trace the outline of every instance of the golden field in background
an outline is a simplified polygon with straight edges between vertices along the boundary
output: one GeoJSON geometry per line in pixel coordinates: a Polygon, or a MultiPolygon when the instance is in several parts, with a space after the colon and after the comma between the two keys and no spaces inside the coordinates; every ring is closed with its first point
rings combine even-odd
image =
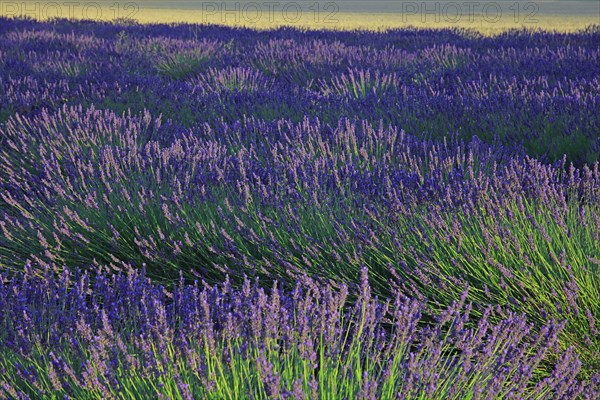
{"type": "Polygon", "coordinates": [[[583,29],[591,25],[600,24],[600,15],[580,15],[537,13],[532,16],[521,10],[520,15],[515,15],[514,10],[504,9],[501,16],[486,18],[475,14],[471,19],[466,15],[457,18],[445,17],[439,13],[435,15],[404,15],[399,13],[328,12],[324,9],[319,12],[287,13],[276,12],[259,14],[251,10],[245,14],[241,11],[225,13],[211,10],[191,9],[144,8],[138,6],[127,8],[128,2],[116,9],[114,5],[97,3],[72,3],[80,4],[79,8],[53,8],[52,3],[18,2],[0,2],[0,16],[27,16],[40,20],[45,20],[57,17],[108,21],[116,19],[129,19],[142,23],[198,23],[248,27],[260,30],[286,26],[308,29],[354,30],[383,30],[393,28],[413,27],[418,28],[459,28],[472,29],[484,35],[494,35],[510,29],[539,29],[564,32],[571,32],[583,29]],[[95,4],[99,6],[85,6],[95,4]]]}
{"type": "Polygon", "coordinates": [[[389,13],[375,14],[351,13],[339,13],[329,18],[322,15],[320,19],[311,14],[291,21],[275,14],[275,17],[270,19],[265,16],[257,21],[252,21],[231,15],[223,16],[219,15],[209,16],[189,10],[143,9],[133,18],[142,23],[154,23],[158,22],[171,23],[181,22],[219,24],[233,26],[241,26],[259,29],[266,29],[283,26],[289,26],[313,29],[354,30],[354,29],[383,30],[391,28],[413,27],[420,28],[464,28],[473,29],[485,35],[493,35],[509,29],[523,28],[534,29],[555,30],[563,32],[571,32],[583,29],[592,24],[598,24],[598,19],[592,16],[544,15],[535,17],[537,22],[515,22],[511,16],[507,16],[494,23],[487,22],[481,18],[471,22],[466,19],[456,22],[443,20],[435,21],[432,15],[424,23],[420,16],[403,16],[389,13]]]}

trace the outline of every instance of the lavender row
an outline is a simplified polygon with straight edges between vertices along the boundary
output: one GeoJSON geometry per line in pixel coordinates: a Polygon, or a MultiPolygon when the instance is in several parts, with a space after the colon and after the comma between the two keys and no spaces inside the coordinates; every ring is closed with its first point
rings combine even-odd
{"type": "Polygon", "coordinates": [[[58,109],[63,105],[92,105],[121,113],[130,109],[138,113],[145,109],[185,127],[193,127],[208,122],[216,126],[222,117],[232,122],[248,116],[271,121],[284,116],[298,122],[308,115],[334,125],[342,116],[394,124],[415,135],[439,137],[454,132],[469,140],[474,134],[490,143],[496,136],[506,143],[522,144],[531,155],[557,160],[564,154],[579,165],[596,161],[600,152],[598,115],[600,98],[598,30],[594,27],[576,34],[517,32],[490,38],[475,37],[461,31],[395,31],[384,33],[304,32],[288,29],[265,32],[198,26],[149,26],[57,21],[44,23],[2,19],[0,50],[0,93],[4,100],[0,108],[0,120],[4,121],[16,113],[28,115],[38,114],[42,108],[58,109]]]}
{"type": "Polygon", "coordinates": [[[600,376],[583,381],[575,378],[582,364],[572,349],[560,350],[556,344],[563,325],[549,321],[537,330],[524,316],[489,306],[477,322],[470,321],[471,305],[465,302],[466,294],[424,326],[421,303],[397,293],[384,303],[371,295],[366,269],[362,270],[359,286],[342,286],[337,290],[305,276],[289,290],[276,283],[266,291],[245,277],[242,288],[235,290],[228,281],[218,286],[178,284],[170,293],[133,269],[124,274],[98,273],[92,282],[87,274],[63,272],[58,276],[49,269],[40,274],[27,265],[24,273],[0,279],[0,398],[162,398],[205,399],[266,398],[318,399],[325,397],[366,399],[405,398],[459,399],[464,398],[594,399],[600,396],[600,376]],[[540,374],[539,367],[554,359],[555,366],[540,374]],[[353,304],[348,303],[349,294],[358,298],[353,304]]]}
{"type": "Polygon", "coordinates": [[[358,218],[365,224],[358,232],[373,229],[372,222],[408,218],[417,210],[426,209],[430,213],[461,212],[468,216],[492,213],[533,202],[540,205],[558,221],[564,220],[571,206],[596,208],[600,200],[600,173],[597,164],[579,169],[561,162],[552,167],[525,156],[518,156],[500,146],[489,146],[474,138],[469,144],[450,137],[441,143],[417,139],[396,128],[342,119],[334,127],[308,118],[299,123],[282,119],[271,123],[251,118],[234,124],[222,123],[216,129],[207,124],[200,128],[174,133],[171,125],[163,126],[160,120],[148,113],[121,117],[109,111],[64,107],[54,114],[43,110],[39,117],[13,117],[0,131],[4,141],[0,154],[4,237],[20,248],[19,235],[33,235],[41,241],[35,251],[25,253],[14,250],[4,255],[18,265],[28,257],[57,262],[64,250],[69,257],[70,242],[85,244],[88,249],[95,243],[110,244],[112,259],[123,250],[143,254],[145,262],[159,258],[161,263],[192,245],[189,234],[206,234],[198,223],[210,223],[212,217],[219,217],[221,226],[210,229],[214,235],[228,237],[220,231],[236,213],[231,228],[255,242],[261,237],[271,243],[278,241],[267,233],[280,222],[296,231],[302,224],[299,214],[311,209],[347,226],[350,218],[358,218]],[[278,209],[277,222],[260,213],[278,209]],[[244,214],[256,219],[249,228],[240,219],[244,214]],[[168,136],[177,136],[171,143],[163,143],[168,136]]]}
{"type": "MultiPolygon", "coordinates": [[[[358,280],[361,265],[370,267],[374,291],[383,298],[390,295],[390,276],[396,276],[402,292],[420,299],[434,308],[452,303],[469,286],[469,299],[477,304],[497,304],[526,314],[540,325],[549,318],[567,321],[567,328],[558,338],[563,349],[573,345],[587,368],[597,368],[600,345],[596,321],[600,320],[599,266],[600,262],[600,172],[597,164],[580,169],[560,163],[554,166],[475,140],[465,143],[449,138],[445,142],[423,141],[394,128],[341,120],[334,128],[316,120],[266,122],[250,118],[242,122],[179,132],[171,143],[162,143],[163,136],[174,132],[148,113],[120,117],[109,111],[65,107],[56,113],[42,112],[38,117],[14,117],[0,131],[6,143],[0,151],[2,217],[0,241],[0,259],[4,269],[17,271],[29,260],[38,266],[107,267],[118,272],[129,265],[139,268],[146,266],[150,277],[167,284],[183,273],[188,280],[200,277],[215,284],[228,275],[239,285],[244,274],[293,282],[305,274],[323,276],[333,287],[358,280]]],[[[477,306],[473,313],[480,316],[484,311],[477,306]]]]}

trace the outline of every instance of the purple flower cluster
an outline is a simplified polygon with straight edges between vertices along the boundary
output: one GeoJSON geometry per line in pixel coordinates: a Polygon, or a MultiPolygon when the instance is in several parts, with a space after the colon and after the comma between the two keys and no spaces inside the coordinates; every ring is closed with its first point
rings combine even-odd
{"type": "Polygon", "coordinates": [[[546,211],[566,236],[571,222],[589,224],[590,235],[597,235],[599,218],[585,208],[599,205],[600,175],[598,164],[578,170],[563,163],[551,167],[529,157],[514,156],[500,146],[488,146],[475,139],[467,144],[451,139],[442,143],[419,140],[395,128],[341,120],[333,128],[317,120],[265,122],[251,118],[235,124],[221,123],[216,129],[208,125],[176,134],[177,138],[164,144],[172,129],[148,113],[120,117],[109,111],[65,106],[54,114],[43,110],[38,117],[13,117],[0,131],[5,142],[0,152],[3,245],[3,264],[19,267],[29,259],[41,264],[54,263],[83,266],[127,263],[173,265],[175,275],[201,253],[210,253],[191,265],[202,269],[202,260],[211,260],[209,266],[222,270],[226,263],[280,274],[282,266],[290,277],[304,273],[306,267],[327,267],[326,252],[339,264],[342,258],[351,263],[375,264],[345,247],[344,242],[385,251],[382,239],[389,239],[390,249],[408,251],[407,236],[423,240],[431,234],[447,241],[462,239],[461,222],[447,220],[454,212],[493,236],[508,234],[498,224],[482,225],[476,220],[490,215],[496,222],[518,218],[511,214],[529,216],[528,204],[533,201],[546,211]],[[428,218],[418,223],[418,210],[427,210],[428,218]],[[401,232],[403,220],[412,222],[409,231],[401,232]],[[568,217],[572,207],[580,209],[577,215],[568,217]],[[314,217],[327,218],[314,227],[314,217]],[[29,237],[36,237],[35,243],[26,243],[29,237]]]}
{"type": "Polygon", "coordinates": [[[181,281],[170,293],[133,269],[124,274],[97,274],[92,284],[87,274],[63,272],[58,276],[48,269],[40,275],[28,266],[23,274],[9,278],[5,274],[0,282],[0,354],[11,355],[0,358],[0,397],[26,398],[56,397],[69,398],[173,397],[184,398],[272,398],[315,399],[325,395],[340,398],[374,399],[381,398],[463,398],[469,395],[479,398],[593,399],[600,395],[598,376],[588,382],[575,379],[581,364],[573,350],[556,350],[558,335],[564,327],[553,322],[536,329],[521,315],[509,313],[493,324],[492,317],[502,311],[488,307],[477,323],[470,321],[471,305],[465,303],[466,294],[437,316],[435,323],[422,327],[422,304],[397,293],[384,303],[372,297],[365,268],[357,291],[343,284],[338,292],[306,276],[294,288],[286,289],[276,283],[267,291],[245,278],[241,289],[234,289],[228,281],[219,286],[186,285],[181,281]],[[533,372],[552,355],[558,359],[553,370],[541,376],[533,372]],[[347,303],[349,293],[358,296],[353,304],[347,303]]]}

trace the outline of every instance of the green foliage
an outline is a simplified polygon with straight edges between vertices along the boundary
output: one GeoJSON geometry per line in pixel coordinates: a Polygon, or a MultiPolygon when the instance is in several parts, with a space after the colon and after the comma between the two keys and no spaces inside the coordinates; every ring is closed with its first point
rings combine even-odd
{"type": "Polygon", "coordinates": [[[162,60],[158,61],[156,65],[156,69],[160,75],[173,79],[182,80],[194,76],[208,68],[210,58],[201,54],[179,54],[165,55],[162,60]]]}

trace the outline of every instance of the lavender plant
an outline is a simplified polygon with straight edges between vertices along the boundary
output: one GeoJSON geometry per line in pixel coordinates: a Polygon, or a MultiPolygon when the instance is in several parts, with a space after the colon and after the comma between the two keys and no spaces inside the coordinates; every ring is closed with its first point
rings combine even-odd
{"type": "Polygon", "coordinates": [[[211,68],[204,74],[199,75],[196,79],[191,81],[197,86],[198,91],[220,93],[224,91],[254,91],[263,90],[268,91],[272,88],[273,82],[264,76],[260,71],[249,68],[233,67],[229,67],[222,69],[211,68]]]}
{"type": "Polygon", "coordinates": [[[214,41],[205,40],[195,44],[190,50],[186,51],[179,50],[177,53],[166,53],[156,65],[159,74],[175,79],[182,79],[199,74],[203,71],[204,67],[210,63],[211,59],[217,55],[218,49],[221,43],[214,41]]]}
{"type": "Polygon", "coordinates": [[[372,95],[378,97],[385,95],[389,91],[396,91],[401,84],[395,74],[383,74],[378,71],[371,72],[370,70],[356,70],[350,69],[347,74],[342,74],[339,78],[335,77],[331,82],[321,81],[321,91],[324,96],[335,95],[345,97],[349,97],[357,99],[362,99],[372,95]]]}
{"type": "Polygon", "coordinates": [[[109,275],[99,272],[92,284],[87,274],[63,272],[59,277],[48,269],[39,277],[29,265],[23,273],[10,279],[4,276],[0,291],[2,333],[0,367],[4,377],[13,376],[13,380],[0,379],[2,397],[130,398],[135,397],[209,398],[361,398],[464,398],[468,397],[549,399],[592,398],[599,396],[598,376],[591,381],[578,381],[575,377],[581,364],[572,350],[563,351],[553,372],[541,377],[533,372],[555,346],[562,324],[549,323],[536,331],[523,315],[507,314],[496,324],[490,324],[490,316],[500,311],[489,307],[475,325],[469,321],[471,306],[464,295],[438,316],[433,326],[420,325],[422,304],[397,293],[384,304],[372,297],[365,268],[361,273],[361,284],[356,288],[358,299],[351,307],[346,300],[351,288],[343,284],[338,292],[305,276],[292,290],[275,285],[267,292],[246,278],[238,291],[227,281],[219,287],[178,284],[170,294],[131,268],[126,274],[109,275]]]}

